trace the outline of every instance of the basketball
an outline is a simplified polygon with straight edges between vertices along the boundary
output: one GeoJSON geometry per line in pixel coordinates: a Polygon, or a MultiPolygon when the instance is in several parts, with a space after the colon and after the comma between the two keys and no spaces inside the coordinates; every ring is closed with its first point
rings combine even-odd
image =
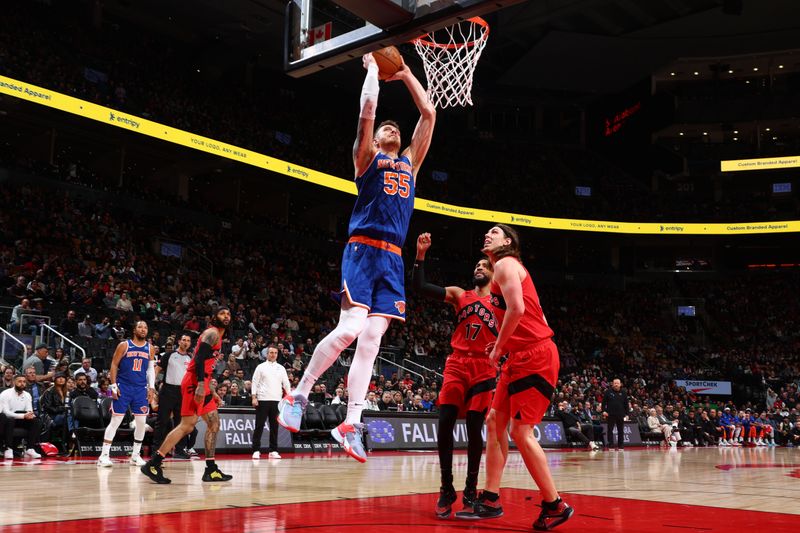
{"type": "Polygon", "coordinates": [[[384,80],[388,79],[399,71],[403,63],[402,57],[398,49],[394,46],[390,46],[374,52],[373,51],[373,56],[379,68],[379,79],[384,80]]]}

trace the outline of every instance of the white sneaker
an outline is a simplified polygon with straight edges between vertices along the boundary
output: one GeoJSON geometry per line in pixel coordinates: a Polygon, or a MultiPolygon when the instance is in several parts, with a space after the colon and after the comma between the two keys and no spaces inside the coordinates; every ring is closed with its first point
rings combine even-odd
{"type": "Polygon", "coordinates": [[[269,458],[272,459],[281,459],[281,458],[280,454],[276,451],[274,451],[269,453],[269,458]]]}
{"type": "Polygon", "coordinates": [[[199,455],[197,451],[194,448],[190,448],[186,450],[187,454],[191,457],[194,457],[199,455]]]}
{"type": "Polygon", "coordinates": [[[12,449],[8,448],[7,448],[4,453],[4,459],[7,460],[13,460],[14,458],[14,454],[12,449]]]}
{"type": "Polygon", "coordinates": [[[129,464],[141,467],[147,464],[147,462],[143,460],[140,455],[132,455],[129,460],[129,464]]]}
{"type": "Polygon", "coordinates": [[[759,438],[756,442],[756,446],[765,446],[765,443],[760,439],[759,438]]]}
{"type": "Polygon", "coordinates": [[[97,467],[111,467],[113,466],[113,462],[111,461],[109,456],[105,455],[101,455],[98,459],[96,463],[97,467]]]}
{"type": "Polygon", "coordinates": [[[24,452],[24,456],[27,457],[35,459],[40,459],[41,457],[42,456],[33,449],[28,449],[24,452]]]}
{"type": "Polygon", "coordinates": [[[252,459],[256,460],[260,459],[260,451],[254,451],[252,455],[252,459]]]}
{"type": "Polygon", "coordinates": [[[677,448],[677,441],[673,440],[670,441],[670,446],[673,448],[677,448]]]}

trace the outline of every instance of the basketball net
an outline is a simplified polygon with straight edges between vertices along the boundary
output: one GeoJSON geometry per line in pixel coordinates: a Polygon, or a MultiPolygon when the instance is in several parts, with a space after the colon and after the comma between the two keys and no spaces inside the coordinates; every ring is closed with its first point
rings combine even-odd
{"type": "Polygon", "coordinates": [[[475,68],[488,39],[489,31],[488,23],[480,17],[474,17],[438,31],[426,34],[412,41],[423,62],[427,81],[427,95],[436,108],[472,105],[471,92],[475,68]]]}

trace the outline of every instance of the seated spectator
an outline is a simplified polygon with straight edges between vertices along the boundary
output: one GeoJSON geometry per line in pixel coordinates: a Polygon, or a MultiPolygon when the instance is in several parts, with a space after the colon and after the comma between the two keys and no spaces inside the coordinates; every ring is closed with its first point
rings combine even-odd
{"type": "Polygon", "coordinates": [[[107,316],[102,318],[101,322],[95,325],[95,330],[94,334],[95,338],[103,340],[109,340],[114,336],[114,332],[111,326],[110,320],[107,316]]]}
{"type": "Polygon", "coordinates": [[[422,403],[422,395],[414,395],[410,405],[407,411],[416,412],[424,412],[426,411],[422,403]]]}
{"type": "Polygon", "coordinates": [[[6,460],[14,460],[13,447],[14,429],[19,427],[27,429],[25,457],[38,458],[42,456],[34,450],[34,446],[38,445],[41,431],[40,421],[33,411],[32,399],[29,393],[25,391],[27,381],[24,375],[17,375],[14,379],[14,387],[0,392],[0,426],[3,430],[6,448],[4,456],[6,460]]]}
{"type": "Polygon", "coordinates": [[[344,400],[344,390],[340,387],[336,387],[336,394],[331,401],[331,405],[338,405],[341,403],[346,403],[344,400]]]}
{"type": "Polygon", "coordinates": [[[367,394],[364,407],[365,410],[378,411],[380,410],[378,404],[376,400],[376,393],[370,390],[367,394]]]}
{"type": "Polygon", "coordinates": [[[54,374],[54,369],[50,370],[51,361],[48,358],[49,351],[46,344],[40,344],[36,346],[35,352],[24,361],[22,367],[23,368],[33,367],[36,372],[36,377],[37,381],[47,381],[51,380],[54,374]]]}
{"type": "Polygon", "coordinates": [[[309,394],[308,399],[309,402],[314,403],[325,404],[325,395],[321,389],[321,385],[318,383],[313,386],[312,392],[309,394]]]}
{"type": "Polygon", "coordinates": [[[424,410],[429,412],[432,411],[434,405],[432,401],[431,402],[431,397],[429,392],[424,392],[422,395],[422,403],[424,410]]]}
{"type": "Polygon", "coordinates": [[[84,319],[78,326],[78,335],[83,338],[91,338],[94,336],[95,328],[94,324],[91,321],[90,315],[86,315],[84,319]]]}
{"type": "Polygon", "coordinates": [[[91,359],[87,357],[82,360],[82,366],[76,370],[72,375],[77,378],[78,374],[85,374],[88,379],[90,384],[97,382],[98,376],[97,370],[91,367],[91,359]]]}
{"type": "Polygon", "coordinates": [[[75,389],[69,393],[70,403],[74,403],[75,399],[82,396],[88,397],[93,400],[97,400],[99,396],[97,391],[89,385],[87,374],[81,373],[74,376],[75,382],[75,389]]]}
{"type": "MultiPolygon", "coordinates": [[[[378,402],[378,407],[380,411],[386,411],[390,410],[395,411],[397,410],[397,406],[393,400],[393,394],[389,391],[384,391],[381,398],[378,402]]],[[[338,392],[342,389],[337,389],[337,396],[338,392]]]]}
{"type": "Polygon", "coordinates": [[[9,329],[12,333],[23,332],[35,336],[37,333],[37,325],[32,321],[31,317],[23,317],[24,314],[33,314],[34,312],[30,306],[30,301],[25,297],[20,303],[13,308],[9,325],[9,329]]]}
{"type": "Polygon", "coordinates": [[[329,404],[333,397],[327,390],[327,387],[325,383],[321,383],[320,386],[320,390],[324,396],[325,398],[325,404],[329,404]]]}
{"type": "Polygon", "coordinates": [[[47,390],[42,397],[41,404],[42,411],[50,418],[50,425],[49,434],[57,437],[62,443],[66,443],[67,437],[67,421],[66,402],[68,394],[66,383],[68,378],[65,373],[57,372],[54,378],[54,385],[47,390]]]}
{"type": "Polygon", "coordinates": [[[0,391],[15,387],[14,386],[14,381],[15,371],[13,366],[10,365],[4,369],[2,377],[2,381],[0,381],[0,391]]]}
{"type": "Polygon", "coordinates": [[[405,406],[403,401],[403,397],[402,393],[398,391],[394,391],[392,399],[395,405],[397,411],[406,411],[405,406]]]}
{"type": "Polygon", "coordinates": [[[593,451],[597,449],[597,445],[588,437],[582,432],[580,423],[578,417],[571,412],[570,411],[568,402],[564,401],[559,403],[555,416],[561,421],[568,436],[586,445],[588,449],[593,451]]]}
{"type": "Polygon", "coordinates": [[[219,407],[228,406],[230,400],[229,393],[229,389],[228,385],[224,383],[220,383],[215,389],[220,399],[219,407]]]}
{"type": "Polygon", "coordinates": [[[34,414],[39,418],[41,415],[40,403],[43,395],[47,388],[41,383],[37,383],[36,378],[36,370],[32,367],[25,368],[25,375],[27,384],[26,391],[31,395],[34,414]]]}
{"type": "Polygon", "coordinates": [[[230,386],[230,391],[226,398],[226,405],[231,406],[246,406],[251,404],[251,399],[249,395],[245,394],[243,390],[240,389],[238,383],[235,381],[233,381],[230,386]]]}
{"type": "Polygon", "coordinates": [[[709,416],[708,411],[703,410],[700,417],[699,428],[697,435],[697,444],[702,446],[715,445],[717,444],[717,434],[718,426],[709,416]]]}
{"type": "Polygon", "coordinates": [[[241,368],[236,358],[232,353],[228,357],[225,368],[229,371],[229,377],[235,375],[237,370],[241,368]]]}
{"type": "Polygon", "coordinates": [[[794,426],[788,433],[788,437],[787,441],[789,446],[794,447],[800,446],[800,420],[796,421],[794,426]]]}
{"type": "Polygon", "coordinates": [[[110,389],[110,384],[109,379],[103,376],[98,378],[98,385],[97,390],[99,398],[113,398],[113,393],[110,389]]]}
{"type": "Polygon", "coordinates": [[[60,323],[59,329],[60,333],[73,340],[77,340],[78,336],[78,323],[76,319],[76,314],[74,310],[69,310],[67,314],[65,319],[60,323]]]}

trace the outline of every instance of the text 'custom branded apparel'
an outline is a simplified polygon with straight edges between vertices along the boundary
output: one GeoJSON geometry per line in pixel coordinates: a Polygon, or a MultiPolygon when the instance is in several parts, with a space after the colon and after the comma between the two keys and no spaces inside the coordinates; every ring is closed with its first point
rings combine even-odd
{"type": "Polygon", "coordinates": [[[150,343],[146,342],[144,346],[136,346],[130,338],[127,342],[126,352],[119,364],[119,370],[117,376],[117,382],[120,387],[125,386],[135,388],[147,386],[147,372],[150,361],[150,343]]]}
{"type": "Polygon", "coordinates": [[[490,294],[480,298],[473,290],[462,292],[458,299],[456,317],[457,324],[451,339],[451,346],[454,353],[459,352],[474,356],[486,356],[485,351],[486,345],[496,340],[499,328],[492,310],[490,294]]]}
{"type": "MultiPolygon", "coordinates": [[[[526,274],[525,278],[522,282],[523,301],[525,309],[522,317],[517,327],[505,346],[507,352],[513,352],[525,350],[533,343],[545,339],[552,338],[553,332],[547,322],[540,304],[539,298],[529,272],[523,267],[526,274]]],[[[493,280],[490,287],[492,310],[497,321],[499,330],[506,312],[507,306],[499,285],[493,280]]]]}
{"type": "Polygon", "coordinates": [[[414,206],[415,188],[412,166],[408,157],[404,156],[394,159],[379,152],[364,173],[355,180],[358,194],[349,224],[349,236],[360,235],[384,241],[402,247],[404,243],[414,206]]]}

